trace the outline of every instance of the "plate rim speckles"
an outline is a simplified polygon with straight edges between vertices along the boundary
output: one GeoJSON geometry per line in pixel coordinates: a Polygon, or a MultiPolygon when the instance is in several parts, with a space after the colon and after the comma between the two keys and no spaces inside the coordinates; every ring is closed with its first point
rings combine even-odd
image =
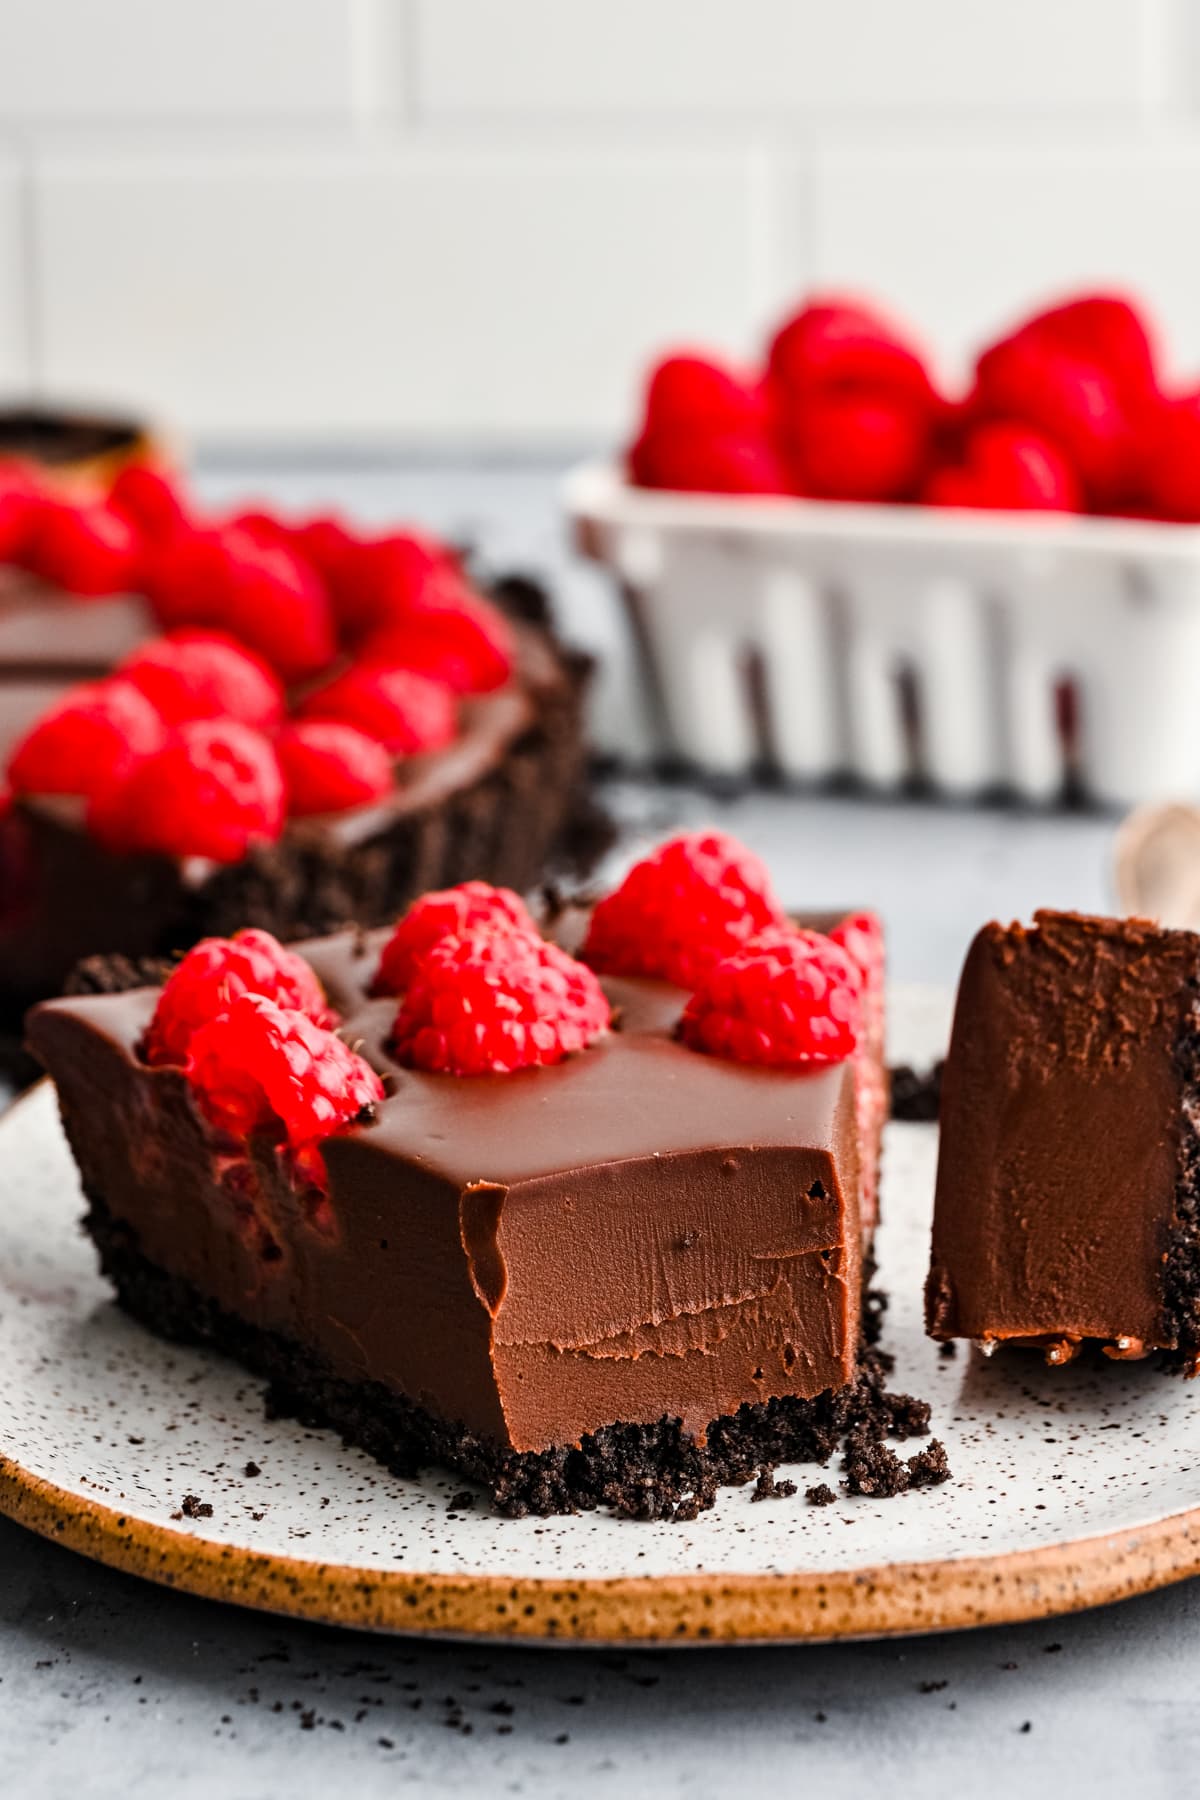
{"type": "MultiPolygon", "coordinates": [[[[1178,1384],[1116,1364],[1094,1372],[1031,1372],[1032,1365],[962,1356],[946,1364],[920,1336],[917,1285],[927,1237],[934,1127],[892,1127],[885,1167],[885,1202],[897,1215],[883,1265],[903,1264],[903,1293],[896,1296],[898,1380],[934,1401],[934,1429],[945,1438],[958,1483],[874,1507],[859,1499],[816,1510],[802,1500],[750,1506],[747,1490],[726,1490],[717,1510],[691,1529],[616,1522],[597,1532],[595,1517],[547,1521],[442,1518],[453,1477],[403,1484],[298,1426],[272,1425],[265,1440],[285,1473],[276,1491],[279,1527],[242,1525],[263,1515],[232,1504],[182,1519],[158,1478],[171,1445],[173,1493],[215,1440],[212,1414],[234,1443],[255,1442],[262,1416],[258,1385],[206,1351],[172,1351],[111,1308],[73,1224],[81,1208],[48,1086],[41,1083],[0,1118],[0,1155],[16,1198],[0,1225],[0,1348],[17,1378],[0,1401],[0,1514],[99,1562],[204,1597],[355,1629],[500,1640],[637,1644],[770,1643],[901,1635],[1054,1616],[1119,1599],[1200,1573],[1200,1507],[1169,1505],[1114,1476],[1112,1493],[1088,1495],[1092,1464],[1200,1458],[1200,1427],[1178,1384]],[[424,1523],[388,1539],[402,1554],[347,1560],[347,1507],[321,1512],[300,1493],[318,1467],[320,1485],[355,1474],[373,1530],[410,1504],[424,1523]],[[123,1433],[109,1436],[89,1479],[80,1472],[103,1416],[78,1400],[76,1358],[106,1365],[89,1392],[120,1382],[123,1433]],[[187,1381],[197,1436],[159,1439],[137,1410],[175,1381],[187,1381]],[[999,1521],[1003,1549],[984,1552],[938,1525],[974,1508],[975,1521],[999,1521]],[[1101,1435],[1100,1418],[1140,1423],[1151,1415],[1144,1446],[1101,1435]],[[1109,1519],[1114,1529],[1080,1529],[1063,1502],[1063,1471],[1091,1524],[1109,1519]],[[441,1542],[464,1567],[439,1570],[429,1546],[441,1542]],[[989,1483],[988,1457],[1008,1456],[1006,1482],[989,1483]],[[947,1554],[906,1555],[908,1545],[945,1541],[947,1554]],[[39,1354],[60,1332],[63,1362],[39,1354]],[[644,1544],[657,1571],[634,1573],[644,1544]],[[894,1540],[895,1560],[877,1552],[894,1540]]],[[[895,1059],[922,1061],[943,1031],[948,997],[894,991],[895,1059]]],[[[1186,1494],[1189,1468],[1175,1470],[1175,1500],[1186,1494]]]]}
{"type": "Polygon", "coordinates": [[[812,1643],[905,1636],[1050,1618],[1146,1593],[1200,1573],[1200,1507],[1141,1528],[1033,1550],[978,1558],[871,1566],[819,1574],[590,1578],[567,1582],[542,1577],[450,1576],[427,1572],[381,1571],[249,1551],[136,1518],[48,1481],[0,1454],[0,1514],[102,1564],[196,1596],[350,1629],[467,1639],[644,1647],[732,1643],[812,1643]]]}

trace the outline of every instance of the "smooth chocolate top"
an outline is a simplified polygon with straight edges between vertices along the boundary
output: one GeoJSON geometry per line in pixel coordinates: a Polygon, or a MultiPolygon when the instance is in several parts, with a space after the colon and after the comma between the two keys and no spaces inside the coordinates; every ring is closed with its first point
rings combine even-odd
{"type": "Polygon", "coordinates": [[[1197,1006],[1200,937],[1135,919],[1113,920],[1042,911],[1033,927],[988,925],[978,934],[964,966],[942,1093],[941,1138],[926,1318],[931,1335],[942,1338],[1106,1341],[1124,1353],[1172,1341],[1164,1316],[1164,1266],[1174,1221],[1184,1097],[1177,1046],[1197,1006]]]}
{"type": "MultiPolygon", "coordinates": [[[[344,1019],[344,1032],[383,1075],[389,1091],[376,1123],[327,1141],[330,1234],[301,1229],[270,1157],[259,1168],[272,1241],[284,1251],[264,1271],[242,1239],[230,1245],[229,1204],[204,1166],[212,1157],[180,1071],[146,1068],[136,1052],[157,1000],[155,990],[47,1003],[30,1015],[29,1042],[58,1083],[68,1130],[87,1184],[135,1228],[146,1254],[257,1323],[317,1342],[341,1372],[386,1381],[437,1410],[524,1450],[572,1440],[608,1422],[678,1416],[694,1431],[746,1401],[841,1386],[852,1376],[858,1339],[861,1168],[853,1063],[803,1072],[751,1068],[691,1051],[673,1037],[686,994],[662,981],[605,979],[620,1028],[557,1067],[467,1079],[399,1068],[385,1048],[397,1001],[366,997],[384,937],[344,934],[302,947],[344,1019]]],[[[557,922],[568,943],[578,935],[578,917],[557,922]]]]}

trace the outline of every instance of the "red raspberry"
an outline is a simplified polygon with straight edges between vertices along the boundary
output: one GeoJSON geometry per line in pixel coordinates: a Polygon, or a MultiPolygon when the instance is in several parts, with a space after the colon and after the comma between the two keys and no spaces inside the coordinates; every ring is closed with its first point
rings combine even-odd
{"type": "Polygon", "coordinates": [[[682,1014],[680,1038],[695,1050],[749,1064],[775,1066],[826,1064],[845,1060],[856,1051],[861,1003],[861,975],[845,950],[817,932],[795,930],[770,932],[734,952],[703,977],[682,1014]]]}
{"type": "Polygon", "coordinates": [[[224,536],[244,536],[261,545],[272,546],[291,544],[292,528],[280,517],[261,509],[248,509],[228,514],[218,526],[224,536]]]}
{"type": "Polygon", "coordinates": [[[906,398],[829,395],[817,395],[806,401],[802,411],[780,431],[781,452],[794,491],[814,497],[871,502],[899,501],[913,496],[924,477],[930,453],[931,412],[926,405],[915,406],[906,398]]]}
{"type": "Polygon", "coordinates": [[[528,933],[482,930],[444,939],[425,954],[397,1012],[392,1048],[401,1063],[433,1072],[461,1075],[514,1072],[525,1068],[556,1063],[584,1048],[609,1027],[610,1008],[594,974],[556,946],[528,933]]]}
{"type": "Polygon", "coordinates": [[[740,944],[769,927],[786,925],[786,918],[773,893],[765,866],[734,838],[716,832],[685,834],[663,845],[631,870],[620,886],[594,907],[582,956],[604,973],[657,977],[691,989],[699,977],[740,944]]]}
{"type": "Polygon", "coordinates": [[[112,783],[137,759],[159,750],[168,738],[168,728],[152,702],[129,681],[114,678],[73,688],[38,720],[12,752],[7,775],[14,790],[21,793],[65,793],[91,796],[112,783]]]}
{"type": "Polygon", "coordinates": [[[516,657],[516,640],[511,626],[502,613],[456,576],[431,585],[423,596],[395,616],[393,622],[367,639],[361,653],[365,661],[390,664],[413,671],[463,694],[493,691],[508,682],[516,657]]]}
{"type": "Polygon", "coordinates": [[[21,555],[21,564],[45,581],[69,593],[92,597],[121,592],[129,587],[133,579],[138,540],[129,520],[104,502],[73,503],[69,501],[44,499],[39,505],[21,555]]]}
{"type": "Polygon", "coordinates": [[[163,987],[141,1051],[150,1064],[186,1064],[193,1036],[211,1019],[227,1011],[233,1001],[247,993],[270,999],[278,1006],[306,1015],[314,1024],[331,1029],[337,1022],[313,969],[302,957],[285,948],[266,930],[250,929],[237,932],[232,939],[210,938],[200,941],[178,964],[163,987]]]}
{"type": "MultiPolygon", "coordinates": [[[[457,563],[447,548],[432,537],[414,532],[395,532],[380,538],[353,540],[341,549],[326,576],[341,629],[354,641],[406,619],[412,609],[450,584],[451,593],[462,582],[457,563]]],[[[330,541],[326,534],[324,553],[329,553],[330,541]]]]}
{"type": "Polygon", "coordinates": [[[302,717],[342,720],[376,739],[397,757],[442,747],[453,740],[457,731],[456,699],[449,688],[407,668],[367,666],[360,664],[308,696],[300,709],[302,717]]]}
{"type": "Polygon", "coordinates": [[[199,625],[224,629],[256,651],[289,683],[315,674],[332,662],[336,649],[330,600],[316,574],[283,541],[267,541],[248,530],[228,526],[214,529],[181,531],[165,542],[151,547],[145,558],[144,586],[158,618],[164,626],[199,625]]]}
{"type": "Polygon", "coordinates": [[[662,358],[649,373],[644,404],[645,429],[649,432],[716,437],[760,434],[765,424],[765,402],[758,382],[703,355],[681,351],[662,358]]]}
{"type": "Polygon", "coordinates": [[[1123,406],[1131,411],[1155,400],[1158,394],[1153,333],[1145,317],[1128,299],[1116,294],[1094,293],[1082,295],[1033,315],[1021,329],[1044,343],[1103,370],[1115,386],[1123,406]]]}
{"type": "Polygon", "coordinates": [[[628,451],[629,476],[638,486],[688,492],[771,494],[786,492],[786,481],[775,453],[763,434],[707,436],[653,430],[643,433],[628,451]]]}
{"type": "Polygon", "coordinates": [[[284,785],[274,748],[264,736],[236,720],[196,721],[182,726],[175,738],[153,754],[135,763],[124,780],[95,794],[88,816],[89,829],[109,847],[120,852],[144,852],[179,858],[198,856],[225,863],[241,860],[253,843],[277,839],[284,822],[284,785]]]}
{"type": "Polygon", "coordinates": [[[1051,441],[1025,426],[1001,423],[976,425],[965,437],[961,462],[934,470],[920,496],[927,505],[1014,510],[1039,509],[1073,512],[1081,510],[1082,500],[1079,483],[1067,459],[1051,441]]]}
{"type": "Polygon", "coordinates": [[[882,925],[877,915],[869,911],[848,916],[827,934],[831,941],[846,952],[859,972],[864,988],[882,987],[885,959],[885,943],[882,925]]]}
{"type": "Polygon", "coordinates": [[[1154,513],[1163,518],[1183,522],[1200,522],[1200,390],[1164,402],[1148,438],[1144,477],[1147,496],[1154,513]]]}
{"type": "Polygon", "coordinates": [[[350,582],[363,542],[336,514],[313,516],[288,528],[287,540],[294,552],[314,570],[326,589],[339,627],[345,632],[349,621],[343,616],[341,589],[350,582]]]}
{"type": "Polygon", "coordinates": [[[244,993],[192,1036],[187,1076],[201,1108],[213,1126],[238,1138],[266,1132],[296,1147],[310,1146],[352,1122],[367,1122],[384,1096],[383,1084],[373,1069],[344,1042],[300,1012],[287,1009],[260,995],[244,993]]]}
{"type": "Polygon", "coordinates": [[[512,889],[495,887],[481,881],[470,881],[453,888],[428,893],[416,900],[400,920],[382,953],[372,991],[377,994],[400,994],[408,987],[423,956],[443,938],[475,934],[487,930],[503,932],[516,931],[536,935],[537,929],[522,899],[512,889]]]}
{"type": "Polygon", "coordinates": [[[1113,380],[1103,368],[1047,343],[1029,328],[988,349],[977,361],[975,387],[966,405],[972,419],[1016,421],[1034,429],[1054,443],[1080,477],[1089,505],[1101,510],[1116,504],[1129,495],[1136,483],[1138,452],[1137,422],[1123,406],[1113,380]]]}
{"type": "Polygon", "coordinates": [[[384,797],[394,786],[394,760],[382,744],[354,726],[338,720],[299,720],[286,726],[275,741],[286,788],[288,814],[296,817],[347,810],[384,797]]]}
{"type": "Polygon", "coordinates": [[[787,412],[820,394],[905,400],[919,407],[934,401],[933,386],[923,359],[894,325],[875,310],[855,300],[833,295],[814,297],[781,326],[771,344],[768,359],[768,379],[787,412]]]}
{"type": "Polygon", "coordinates": [[[0,562],[10,562],[19,560],[31,538],[43,501],[42,490],[33,473],[20,463],[8,462],[0,465],[0,562]]]}
{"type": "Polygon", "coordinates": [[[110,506],[129,520],[143,539],[158,541],[168,538],[187,525],[188,519],[181,493],[166,472],[146,463],[133,463],[121,469],[109,490],[108,499],[110,506]]]}
{"type": "Polygon", "coordinates": [[[269,731],[282,717],[284,698],[280,681],[264,662],[227,634],[194,630],[181,630],[141,646],[120,667],[120,673],[146,694],[164,718],[174,724],[196,719],[226,717],[269,731]]]}

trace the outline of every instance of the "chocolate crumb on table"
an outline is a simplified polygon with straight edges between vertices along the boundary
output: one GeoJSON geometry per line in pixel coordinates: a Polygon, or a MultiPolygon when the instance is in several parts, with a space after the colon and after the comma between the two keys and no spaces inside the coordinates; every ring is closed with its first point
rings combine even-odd
{"type": "Polygon", "coordinates": [[[774,1465],[764,1464],[760,1470],[751,1499],[756,1502],[793,1496],[797,1490],[796,1484],[790,1480],[776,1481],[774,1465]]]}
{"type": "Polygon", "coordinates": [[[900,1122],[933,1123],[938,1122],[944,1064],[944,1060],[940,1060],[928,1069],[921,1072],[909,1065],[899,1065],[891,1068],[891,1117],[900,1122]]]}

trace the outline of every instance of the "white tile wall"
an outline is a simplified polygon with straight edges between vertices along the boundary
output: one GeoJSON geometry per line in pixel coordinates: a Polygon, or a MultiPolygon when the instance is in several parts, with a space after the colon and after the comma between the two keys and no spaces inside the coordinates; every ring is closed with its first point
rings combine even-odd
{"type": "Polygon", "coordinates": [[[799,113],[880,108],[917,115],[931,107],[952,110],[1050,108],[1063,115],[1090,108],[1137,109],[1145,100],[1148,43],[1141,0],[834,0],[607,0],[584,6],[553,0],[417,0],[416,56],[421,107],[433,118],[621,113],[645,109],[674,115],[749,109],[799,113]]]}
{"type": "Polygon", "coordinates": [[[1159,315],[1177,366],[1200,380],[1200,242],[1181,222],[1200,217],[1200,146],[1093,148],[942,152],[900,150],[832,152],[797,166],[781,182],[781,205],[814,220],[815,253],[780,275],[781,293],[815,271],[818,279],[868,287],[884,294],[938,347],[947,376],[954,377],[980,339],[1028,307],[1032,298],[1080,282],[1128,284],[1143,294],[1159,315]]]}
{"type": "Polygon", "coordinates": [[[0,381],[135,400],[210,438],[548,439],[610,437],[627,416],[638,366],[663,339],[696,337],[746,352],[773,311],[815,279],[877,290],[961,364],[970,343],[1041,292],[1082,279],[1118,279],[1145,292],[1183,358],[1200,367],[1200,27],[1192,0],[582,0],[0,0],[0,381]]]}
{"type": "Polygon", "coordinates": [[[26,198],[21,167],[15,159],[0,156],[0,385],[22,388],[31,379],[30,326],[27,287],[24,279],[27,217],[26,198]]]}
{"type": "Polygon", "coordinates": [[[645,345],[677,332],[720,343],[739,337],[751,305],[754,162],[738,152],[415,151],[384,155],[46,159],[36,177],[42,370],[53,388],[102,387],[182,418],[197,432],[253,434],[266,427],[298,435],[558,438],[617,430],[631,402],[634,371],[645,345]]]}
{"type": "Polygon", "coordinates": [[[352,45],[357,21],[354,0],[4,0],[0,8],[0,118],[10,122],[251,121],[349,116],[352,100],[352,45]]]}

